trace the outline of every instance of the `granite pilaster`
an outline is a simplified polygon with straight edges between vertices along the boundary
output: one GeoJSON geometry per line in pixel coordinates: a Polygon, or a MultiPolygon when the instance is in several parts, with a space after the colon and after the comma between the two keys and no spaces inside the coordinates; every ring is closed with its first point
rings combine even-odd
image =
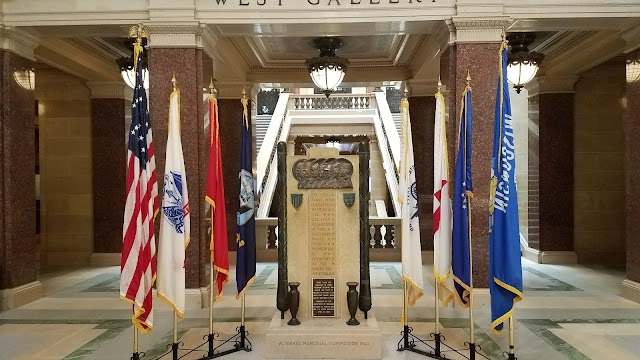
{"type": "MultiPolygon", "coordinates": [[[[445,57],[449,59],[448,74],[442,78],[447,89],[446,100],[449,119],[447,126],[449,154],[449,162],[453,175],[459,130],[460,108],[459,104],[467,82],[467,72],[471,77],[471,86],[473,90],[473,104],[472,173],[474,185],[473,209],[472,213],[473,269],[474,287],[488,287],[489,260],[488,251],[488,205],[489,197],[495,104],[496,88],[499,74],[498,61],[500,43],[459,43],[450,46],[445,57]]],[[[452,176],[451,183],[455,180],[452,176]]],[[[452,184],[449,189],[454,189],[452,184]]]]}
{"type": "Polygon", "coordinates": [[[205,112],[205,90],[211,78],[203,78],[211,72],[202,69],[210,62],[202,59],[208,57],[201,49],[191,48],[151,48],[149,52],[150,87],[149,91],[150,105],[150,117],[152,121],[159,188],[162,189],[168,131],[168,123],[169,97],[172,90],[171,78],[175,75],[180,93],[181,134],[188,188],[190,192],[191,240],[186,252],[186,287],[191,288],[199,288],[208,284],[209,280],[205,275],[209,264],[207,251],[206,256],[202,255],[203,249],[208,249],[209,241],[206,231],[206,224],[204,206],[204,176],[207,164],[204,151],[207,143],[203,120],[205,112]]]}
{"type": "Polygon", "coordinates": [[[435,96],[417,96],[409,98],[413,147],[415,156],[414,158],[417,176],[418,206],[420,225],[421,247],[423,251],[433,251],[433,171],[434,164],[433,160],[434,152],[435,96]]]}
{"type": "MultiPolygon", "coordinates": [[[[574,93],[541,93],[530,98],[529,107],[529,112],[537,112],[537,122],[539,133],[537,140],[538,145],[537,162],[537,169],[528,175],[537,177],[538,189],[532,189],[531,205],[538,205],[539,227],[539,241],[529,241],[529,246],[541,251],[573,251],[574,247],[573,238],[574,212],[573,189],[574,185],[573,166],[574,93]]],[[[528,185],[536,185],[536,181],[530,181],[528,185]]],[[[536,221],[533,215],[530,221],[536,221]]],[[[527,199],[518,199],[523,202],[527,199]]]]}
{"type": "Polygon", "coordinates": [[[92,142],[93,202],[93,215],[94,253],[119,253],[122,249],[122,224],[124,213],[123,203],[112,200],[126,198],[126,157],[125,124],[126,114],[130,109],[126,100],[114,98],[91,99],[92,142]]]}
{"type": "MultiPolygon", "coordinates": [[[[627,106],[624,118],[624,137],[625,147],[624,154],[625,202],[625,212],[626,263],[627,279],[636,283],[640,283],[640,236],[640,203],[637,196],[640,185],[640,163],[637,158],[640,151],[640,80],[626,83],[626,90],[627,106]]],[[[640,56],[640,49],[628,54],[626,72],[637,71],[640,56]]],[[[640,287],[636,287],[636,296],[640,291],[640,287]]],[[[635,298],[640,299],[640,295],[635,298]]]]}
{"type": "Polygon", "coordinates": [[[0,169],[0,198],[2,202],[0,209],[0,226],[3,230],[0,234],[0,289],[10,289],[36,282],[40,266],[40,244],[36,236],[35,155],[35,102],[33,90],[25,89],[16,82],[13,72],[17,69],[31,69],[33,65],[32,61],[5,50],[0,50],[0,73],[2,77],[0,103],[3,110],[0,114],[0,155],[3,165],[0,169]]]}

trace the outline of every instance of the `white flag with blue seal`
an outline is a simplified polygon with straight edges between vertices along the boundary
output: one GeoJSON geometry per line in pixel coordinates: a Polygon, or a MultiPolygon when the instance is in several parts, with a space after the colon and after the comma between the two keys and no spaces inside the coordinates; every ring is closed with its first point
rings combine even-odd
{"type": "Polygon", "coordinates": [[[398,200],[401,206],[401,225],[402,271],[403,280],[407,283],[407,301],[410,306],[415,305],[416,301],[424,294],[422,264],[418,208],[418,201],[411,127],[408,101],[405,96],[401,102],[402,126],[402,135],[401,140],[402,150],[399,173],[398,200]]]}
{"type": "Polygon", "coordinates": [[[159,238],[157,281],[156,280],[158,296],[170,305],[180,318],[184,318],[185,304],[185,251],[190,239],[190,222],[189,201],[183,153],[180,135],[180,95],[179,90],[175,89],[170,96],[169,119],[163,194],[159,238]]]}

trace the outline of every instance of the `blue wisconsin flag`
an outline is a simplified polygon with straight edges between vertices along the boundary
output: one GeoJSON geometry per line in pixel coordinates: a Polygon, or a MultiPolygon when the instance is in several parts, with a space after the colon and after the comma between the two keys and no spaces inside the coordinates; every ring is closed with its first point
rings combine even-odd
{"type": "Polygon", "coordinates": [[[452,244],[452,267],[456,297],[465,307],[469,306],[471,277],[470,264],[470,234],[468,206],[470,200],[473,196],[471,169],[472,129],[472,105],[471,88],[467,85],[461,102],[459,144],[457,156],[454,188],[452,244]]]}
{"type": "Polygon", "coordinates": [[[515,302],[522,300],[523,296],[522,270],[520,252],[518,209],[515,173],[515,154],[513,124],[506,72],[507,64],[507,47],[504,41],[500,53],[500,74],[497,92],[491,177],[490,200],[489,248],[490,264],[490,283],[492,330],[499,334],[503,329],[503,323],[511,317],[515,302]]]}
{"type": "Polygon", "coordinates": [[[243,123],[241,137],[241,151],[239,180],[240,184],[239,193],[239,207],[237,215],[237,233],[236,240],[237,252],[236,275],[238,299],[243,295],[255,278],[256,268],[256,252],[254,184],[252,170],[251,130],[249,126],[248,109],[248,100],[243,90],[242,106],[243,104],[243,123]]]}

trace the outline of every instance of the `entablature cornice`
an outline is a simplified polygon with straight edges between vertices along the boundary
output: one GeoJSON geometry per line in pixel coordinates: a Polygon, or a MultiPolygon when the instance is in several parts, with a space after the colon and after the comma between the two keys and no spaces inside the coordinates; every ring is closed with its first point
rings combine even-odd
{"type": "Polygon", "coordinates": [[[35,60],[34,49],[40,44],[40,39],[30,31],[8,26],[0,25],[0,48],[4,50],[12,52],[20,56],[30,60],[35,60]]]}
{"type": "Polygon", "coordinates": [[[482,18],[456,17],[446,21],[450,31],[450,43],[480,43],[501,42],[503,33],[513,21],[509,17],[505,16],[504,17],[482,18]]]}
{"type": "Polygon", "coordinates": [[[528,96],[531,97],[542,94],[557,93],[575,93],[574,86],[578,79],[578,76],[570,75],[565,76],[538,76],[524,86],[528,92],[528,96]]]}

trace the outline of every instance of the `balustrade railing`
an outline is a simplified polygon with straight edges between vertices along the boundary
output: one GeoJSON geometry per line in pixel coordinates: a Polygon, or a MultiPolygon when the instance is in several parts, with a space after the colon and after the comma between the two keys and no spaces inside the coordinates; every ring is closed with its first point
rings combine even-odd
{"type": "MultiPolygon", "coordinates": [[[[400,218],[387,218],[371,217],[369,221],[370,223],[370,248],[375,249],[399,249],[400,218]]],[[[260,250],[278,250],[277,228],[278,222],[277,218],[263,218],[261,219],[256,219],[256,226],[257,244],[260,250]]]]}
{"type": "Polygon", "coordinates": [[[373,103],[371,94],[356,95],[352,94],[333,94],[328,98],[322,94],[315,94],[313,95],[292,95],[293,103],[291,109],[294,110],[306,110],[347,109],[370,109],[373,103]]]}

